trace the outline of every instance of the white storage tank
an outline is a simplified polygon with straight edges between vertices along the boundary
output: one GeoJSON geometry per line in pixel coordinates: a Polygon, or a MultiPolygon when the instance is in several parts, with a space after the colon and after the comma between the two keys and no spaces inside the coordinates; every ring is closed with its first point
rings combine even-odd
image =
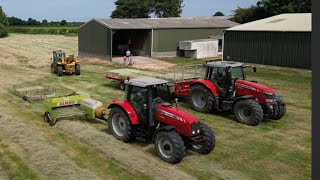
{"type": "Polygon", "coordinates": [[[192,40],[184,41],[180,41],[179,45],[179,49],[185,51],[185,57],[196,58],[196,59],[203,58],[217,57],[218,55],[219,43],[218,39],[199,39],[197,40],[192,40]]]}

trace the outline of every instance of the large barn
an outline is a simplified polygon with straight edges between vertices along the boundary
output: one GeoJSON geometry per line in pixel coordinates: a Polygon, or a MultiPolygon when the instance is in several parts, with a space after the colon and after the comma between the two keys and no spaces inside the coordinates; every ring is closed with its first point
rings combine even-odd
{"type": "Polygon", "coordinates": [[[311,13],[302,13],[300,14],[283,14],[260,20],[248,23],[227,29],[224,34],[223,60],[231,60],[250,63],[288,67],[308,69],[311,69],[311,17],[311,13]]]}
{"type": "Polygon", "coordinates": [[[169,56],[176,56],[178,51],[179,41],[201,39],[213,37],[222,39],[224,30],[239,24],[229,20],[229,17],[207,17],[205,18],[156,18],[122,19],[93,19],[80,27],[78,35],[79,47],[78,46],[80,56],[85,56],[96,57],[104,59],[111,60],[113,56],[123,56],[128,48],[134,55],[154,57],[169,56]]]}

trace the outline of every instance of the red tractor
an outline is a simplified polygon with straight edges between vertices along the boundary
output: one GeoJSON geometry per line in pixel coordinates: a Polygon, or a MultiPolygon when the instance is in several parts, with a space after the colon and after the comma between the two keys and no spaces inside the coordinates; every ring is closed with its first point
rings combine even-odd
{"type": "MultiPolygon", "coordinates": [[[[210,113],[213,111],[224,111],[233,112],[238,122],[248,125],[254,126],[259,124],[264,117],[279,121],[285,114],[286,110],[286,104],[276,95],[276,91],[271,88],[253,81],[247,81],[243,69],[251,66],[244,66],[242,63],[229,61],[220,61],[218,62],[209,62],[204,65],[206,71],[203,79],[198,78],[176,82],[175,93],[178,96],[189,96],[191,101],[192,107],[194,110],[205,113],[210,113]]],[[[256,72],[256,67],[253,67],[254,72],[256,72]]]]}
{"type": "Polygon", "coordinates": [[[190,147],[193,150],[202,154],[208,154],[215,148],[215,137],[213,131],[206,125],[202,123],[195,117],[173,106],[171,101],[172,95],[169,90],[168,81],[149,77],[142,77],[125,81],[126,87],[125,96],[125,100],[123,101],[114,100],[109,106],[110,111],[108,121],[110,130],[115,138],[124,142],[129,142],[135,139],[145,141],[152,140],[155,144],[157,154],[165,161],[173,164],[181,161],[185,155],[186,149],[190,147]]]}

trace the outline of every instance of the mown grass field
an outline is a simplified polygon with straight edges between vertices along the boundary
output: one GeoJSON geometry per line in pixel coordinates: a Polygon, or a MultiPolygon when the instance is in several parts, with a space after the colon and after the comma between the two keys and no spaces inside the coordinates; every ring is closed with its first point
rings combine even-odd
{"type": "MultiPolygon", "coordinates": [[[[114,99],[123,99],[123,91],[119,90],[115,84],[107,80],[104,76],[108,70],[124,68],[118,65],[101,61],[81,61],[82,76],[67,76],[59,77],[49,72],[50,58],[53,49],[64,49],[71,53],[77,49],[77,37],[40,35],[27,35],[11,34],[9,38],[0,39],[0,84],[0,175],[0,179],[18,179],[22,177],[26,179],[100,179],[202,179],[311,179],[311,73],[307,71],[295,70],[284,68],[259,68],[256,74],[250,69],[246,70],[247,78],[275,88],[279,96],[283,98],[287,105],[287,115],[279,121],[272,121],[266,120],[256,127],[242,125],[234,121],[232,116],[224,114],[203,114],[193,111],[185,100],[181,99],[179,107],[198,117],[212,128],[216,135],[217,142],[216,147],[210,155],[202,155],[189,151],[183,161],[175,166],[165,163],[156,156],[154,145],[137,142],[126,144],[116,140],[112,137],[106,124],[94,121],[74,120],[66,120],[58,122],[55,127],[50,127],[42,121],[42,116],[45,110],[41,103],[29,103],[12,94],[12,85],[49,85],[56,88],[60,93],[65,94],[78,90],[90,93],[92,97],[107,105],[114,99]],[[58,39],[62,43],[55,43],[58,39]]],[[[178,64],[189,59],[179,59],[178,64]]],[[[153,70],[147,70],[153,73],[159,71],[153,70]]],[[[167,61],[174,63],[174,58],[167,61]]]]}
{"type": "Polygon", "coordinates": [[[50,34],[59,35],[57,34],[64,35],[68,35],[73,36],[77,35],[79,27],[71,26],[8,26],[7,28],[10,33],[14,33],[31,34],[50,34]]]}

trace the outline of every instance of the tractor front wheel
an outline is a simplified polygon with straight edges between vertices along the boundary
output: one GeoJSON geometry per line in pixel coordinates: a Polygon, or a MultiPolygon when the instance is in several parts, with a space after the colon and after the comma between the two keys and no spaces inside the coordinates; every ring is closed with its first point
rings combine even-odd
{"type": "Polygon", "coordinates": [[[243,124],[254,126],[258,125],[262,120],[263,118],[263,110],[260,105],[259,103],[254,100],[250,99],[246,100],[243,100],[239,101],[235,104],[233,108],[233,112],[238,122],[242,123],[243,124]]]}
{"type": "Polygon", "coordinates": [[[204,138],[205,140],[201,142],[197,143],[193,143],[191,144],[191,148],[192,150],[201,154],[207,154],[211,152],[214,149],[216,141],[215,138],[215,136],[212,130],[205,124],[201,124],[200,127],[201,134],[204,138]]]}
{"type": "Polygon", "coordinates": [[[155,147],[157,152],[161,159],[172,164],[174,164],[178,163],[183,159],[186,152],[186,148],[182,139],[175,131],[162,131],[158,133],[157,132],[155,139],[155,147]]]}
{"type": "Polygon", "coordinates": [[[121,109],[117,107],[115,107],[111,109],[108,120],[109,128],[111,130],[112,134],[115,138],[124,142],[128,142],[132,141],[134,136],[133,135],[131,123],[126,113],[121,109]]]}
{"type": "Polygon", "coordinates": [[[52,63],[51,66],[51,73],[56,73],[56,70],[54,66],[54,63],[52,63]]]}
{"type": "Polygon", "coordinates": [[[211,91],[202,85],[195,85],[191,87],[190,90],[189,94],[192,106],[193,109],[200,112],[205,113],[210,113],[213,109],[214,97],[211,91]]]}
{"type": "Polygon", "coordinates": [[[76,64],[75,67],[75,73],[76,75],[80,75],[80,64],[76,64]]]}
{"type": "Polygon", "coordinates": [[[62,76],[63,74],[63,67],[61,66],[57,66],[57,74],[58,76],[62,76]]]}
{"type": "Polygon", "coordinates": [[[278,112],[273,116],[271,118],[274,120],[279,120],[285,115],[286,111],[286,106],[284,102],[278,97],[276,97],[276,102],[278,103],[276,109],[274,110],[278,112]]]}

